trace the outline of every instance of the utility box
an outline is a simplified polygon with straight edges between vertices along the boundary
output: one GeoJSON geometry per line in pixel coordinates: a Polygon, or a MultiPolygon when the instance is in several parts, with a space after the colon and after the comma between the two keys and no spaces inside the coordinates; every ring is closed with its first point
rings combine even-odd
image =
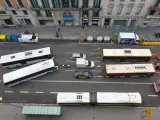
{"type": "Polygon", "coordinates": [[[87,41],[89,42],[93,42],[93,36],[87,36],[87,41]]]}

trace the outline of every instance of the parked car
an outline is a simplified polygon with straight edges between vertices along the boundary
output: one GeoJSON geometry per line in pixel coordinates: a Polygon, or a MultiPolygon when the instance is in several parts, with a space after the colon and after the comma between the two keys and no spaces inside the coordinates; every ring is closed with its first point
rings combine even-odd
{"type": "Polygon", "coordinates": [[[160,80],[157,80],[153,82],[154,91],[157,93],[160,93],[160,80]]]}
{"type": "Polygon", "coordinates": [[[160,54],[157,54],[156,57],[157,60],[160,61],[160,54]]]}
{"type": "Polygon", "coordinates": [[[82,72],[78,71],[76,71],[74,75],[75,78],[82,79],[87,79],[92,78],[92,73],[87,71],[82,72]]]}
{"type": "Polygon", "coordinates": [[[86,59],[86,54],[82,53],[72,53],[70,57],[72,60],[76,60],[76,58],[82,58],[86,59]]]}
{"type": "Polygon", "coordinates": [[[156,62],[155,65],[156,70],[160,70],[160,62],[156,62]]]}

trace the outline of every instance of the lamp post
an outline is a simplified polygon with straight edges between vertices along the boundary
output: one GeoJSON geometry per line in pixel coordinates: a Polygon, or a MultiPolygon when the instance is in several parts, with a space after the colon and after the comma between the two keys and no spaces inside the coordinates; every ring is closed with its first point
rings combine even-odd
{"type": "Polygon", "coordinates": [[[56,26],[57,31],[58,33],[58,27],[55,17],[56,16],[52,13],[53,20],[56,26]]]}

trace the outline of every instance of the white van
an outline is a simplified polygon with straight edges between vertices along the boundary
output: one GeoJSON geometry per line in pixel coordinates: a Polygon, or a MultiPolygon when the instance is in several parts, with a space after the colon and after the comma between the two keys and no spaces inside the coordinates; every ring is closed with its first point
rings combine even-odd
{"type": "Polygon", "coordinates": [[[38,37],[32,34],[21,34],[21,37],[19,38],[18,39],[19,42],[23,42],[36,43],[38,42],[38,37]]]}

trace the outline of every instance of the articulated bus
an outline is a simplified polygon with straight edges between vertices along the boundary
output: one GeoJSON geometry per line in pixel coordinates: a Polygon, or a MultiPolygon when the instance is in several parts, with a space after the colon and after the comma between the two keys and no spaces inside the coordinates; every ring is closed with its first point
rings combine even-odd
{"type": "Polygon", "coordinates": [[[0,64],[6,68],[11,68],[20,67],[33,64],[38,62],[42,62],[41,61],[53,58],[52,54],[51,53],[51,48],[49,47],[45,47],[47,48],[43,48],[32,50],[22,52],[11,54],[1,56],[0,60],[0,64]]]}
{"type": "Polygon", "coordinates": [[[43,61],[36,64],[31,65],[17,70],[4,74],[3,75],[3,84],[6,86],[11,87],[15,85],[19,84],[32,79],[42,76],[49,73],[54,72],[58,70],[58,66],[56,64],[53,60],[54,59],[48,59],[50,60],[43,61]]]}
{"type": "Polygon", "coordinates": [[[113,77],[117,78],[120,77],[142,77],[149,76],[147,77],[151,76],[156,73],[156,72],[155,68],[154,63],[142,63],[144,64],[138,63],[140,64],[136,63],[134,64],[108,64],[105,66],[104,75],[106,77],[112,78],[113,77]]]}
{"type": "Polygon", "coordinates": [[[145,62],[149,61],[152,57],[152,53],[151,53],[150,49],[103,49],[101,55],[101,57],[102,61],[106,61],[121,62],[145,62]]]}
{"type": "Polygon", "coordinates": [[[142,98],[139,92],[135,93],[137,92],[132,93],[128,92],[129,93],[113,92],[81,92],[77,93],[67,92],[61,92],[57,94],[57,104],[64,105],[96,105],[119,106],[123,105],[130,106],[137,106],[142,104],[142,98]]]}

